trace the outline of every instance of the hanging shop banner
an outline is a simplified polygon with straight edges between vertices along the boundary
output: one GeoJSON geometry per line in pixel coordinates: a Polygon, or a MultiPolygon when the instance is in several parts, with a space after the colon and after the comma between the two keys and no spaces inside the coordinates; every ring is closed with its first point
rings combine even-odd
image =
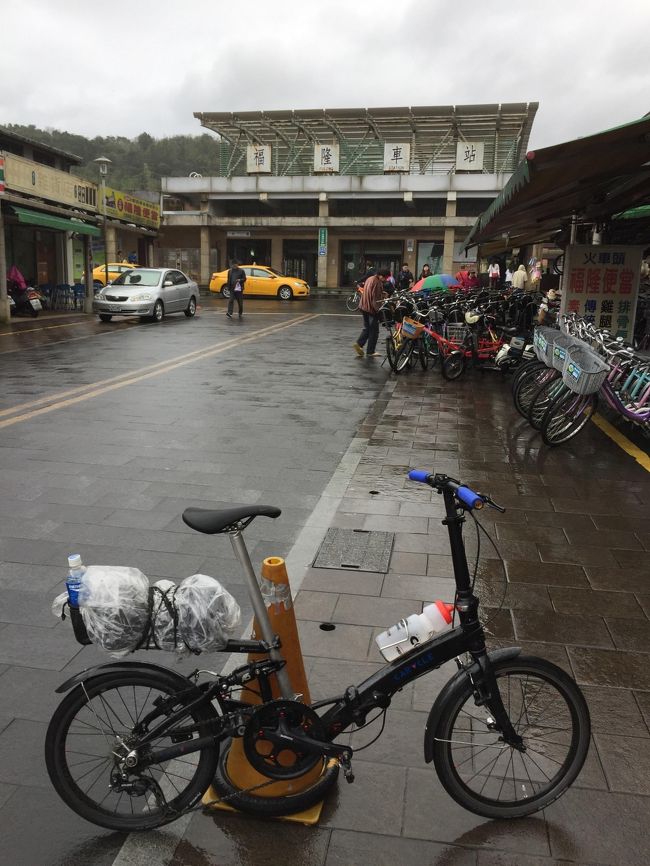
{"type": "Polygon", "coordinates": [[[386,142],[384,146],[384,172],[408,172],[410,167],[410,143],[390,143],[386,142]]]}
{"type": "Polygon", "coordinates": [[[5,165],[4,156],[0,155],[0,194],[3,194],[5,191],[5,165]]]}
{"type": "Polygon", "coordinates": [[[609,246],[573,245],[567,247],[562,285],[561,313],[574,313],[624,339],[628,342],[632,339],[640,278],[643,247],[629,246],[609,246]]]}
{"type": "Polygon", "coordinates": [[[24,193],[56,203],[74,206],[81,206],[86,210],[96,212],[98,199],[97,186],[70,173],[45,166],[27,159],[6,153],[4,157],[5,163],[5,185],[8,190],[24,193]]]}
{"type": "Polygon", "coordinates": [[[318,251],[318,256],[327,256],[328,236],[328,229],[325,227],[319,228],[318,251]]]}
{"type": "Polygon", "coordinates": [[[271,173],[271,145],[258,145],[252,144],[247,146],[247,173],[271,173]]]}
{"type": "Polygon", "coordinates": [[[482,171],[484,163],[484,142],[464,142],[458,141],[456,148],[456,171],[482,171]]]}
{"type": "Polygon", "coordinates": [[[314,144],[314,171],[317,173],[334,173],[339,171],[339,146],[337,142],[336,144],[314,144]]]}
{"type": "Polygon", "coordinates": [[[142,226],[158,229],[160,225],[160,210],[158,204],[136,198],[121,191],[106,186],[106,215],[109,217],[142,226]]]}

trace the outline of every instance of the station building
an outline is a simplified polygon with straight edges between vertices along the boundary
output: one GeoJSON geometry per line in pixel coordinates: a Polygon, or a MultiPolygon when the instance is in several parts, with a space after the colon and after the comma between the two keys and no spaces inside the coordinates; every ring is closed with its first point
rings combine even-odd
{"type": "Polygon", "coordinates": [[[202,126],[216,134],[214,172],[209,178],[190,172],[187,177],[162,177],[162,223],[158,246],[159,264],[184,269],[206,287],[212,272],[228,267],[234,257],[242,264],[261,263],[325,290],[351,285],[368,263],[397,271],[404,261],[417,276],[426,262],[434,272],[456,273],[460,266],[477,265],[476,257],[465,253],[463,242],[474,223],[504,188],[526,153],[538,102],[481,105],[195,113],[202,126]]]}

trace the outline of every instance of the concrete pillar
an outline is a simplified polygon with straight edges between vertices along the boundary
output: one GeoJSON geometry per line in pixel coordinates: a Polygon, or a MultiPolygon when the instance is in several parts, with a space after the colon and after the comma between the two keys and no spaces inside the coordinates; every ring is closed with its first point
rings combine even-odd
{"type": "Polygon", "coordinates": [[[10,310],[7,291],[7,274],[6,255],[5,238],[4,219],[0,207],[0,322],[9,322],[10,318],[10,310]]]}
{"type": "Polygon", "coordinates": [[[115,262],[117,254],[117,241],[116,230],[113,226],[107,225],[106,230],[106,249],[105,251],[107,263],[115,262]]]}
{"type": "Polygon", "coordinates": [[[92,304],[94,296],[93,278],[91,266],[91,247],[89,235],[83,235],[84,268],[85,280],[85,293],[83,309],[84,313],[92,313],[92,304]]]}
{"type": "Polygon", "coordinates": [[[282,237],[278,236],[271,236],[271,267],[275,270],[281,273],[282,272],[283,248],[282,237]]]}
{"type": "Polygon", "coordinates": [[[455,232],[454,227],[445,229],[444,236],[443,261],[443,273],[452,273],[454,252],[455,232]]]}
{"type": "Polygon", "coordinates": [[[319,217],[329,217],[329,203],[326,197],[326,193],[321,193],[319,197],[319,217]]]}
{"type": "Polygon", "coordinates": [[[200,226],[200,277],[199,281],[200,287],[208,287],[210,280],[210,230],[208,226],[200,226]]]}

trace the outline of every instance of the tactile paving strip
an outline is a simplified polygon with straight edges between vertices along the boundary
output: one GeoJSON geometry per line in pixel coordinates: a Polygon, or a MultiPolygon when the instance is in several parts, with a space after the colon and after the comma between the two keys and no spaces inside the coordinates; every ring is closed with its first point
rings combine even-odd
{"type": "Polygon", "coordinates": [[[370,572],[386,573],[388,569],[395,533],[380,531],[351,530],[338,528],[329,528],[313,562],[314,567],[337,569],[353,569],[370,572]]]}

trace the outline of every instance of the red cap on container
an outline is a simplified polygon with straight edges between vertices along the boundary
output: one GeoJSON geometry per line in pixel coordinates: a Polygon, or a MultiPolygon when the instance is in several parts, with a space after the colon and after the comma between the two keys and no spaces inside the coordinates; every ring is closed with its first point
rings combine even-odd
{"type": "Polygon", "coordinates": [[[444,602],[440,600],[436,600],[434,603],[442,616],[447,623],[452,623],[452,613],[454,609],[454,604],[449,604],[444,602]]]}

